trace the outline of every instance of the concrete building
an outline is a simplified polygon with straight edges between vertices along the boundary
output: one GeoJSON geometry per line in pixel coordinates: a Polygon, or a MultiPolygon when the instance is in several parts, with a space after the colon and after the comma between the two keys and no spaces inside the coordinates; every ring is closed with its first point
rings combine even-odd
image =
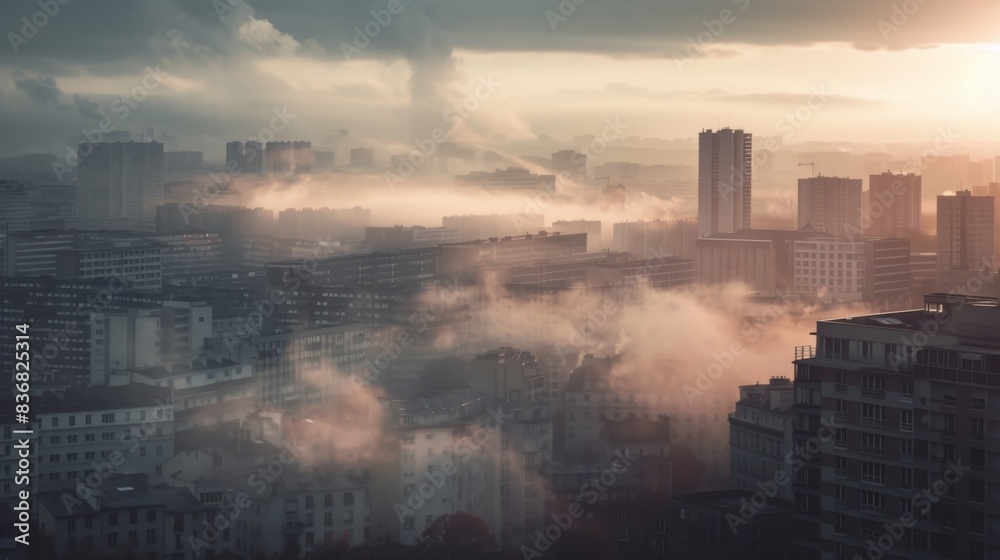
{"type": "Polygon", "coordinates": [[[467,215],[455,216],[444,216],[441,221],[444,228],[458,231],[458,241],[469,241],[479,239],[487,239],[493,237],[501,237],[521,235],[531,231],[538,231],[545,228],[545,223],[543,214],[524,213],[520,214],[467,215]]]}
{"type": "Polygon", "coordinates": [[[252,365],[201,357],[193,360],[119,372],[112,376],[112,383],[138,383],[169,388],[174,406],[175,428],[178,432],[196,428],[215,425],[244,418],[255,406],[258,401],[252,376],[252,365]]]}
{"type": "Polygon", "coordinates": [[[976,197],[969,190],[957,192],[955,196],[937,196],[938,273],[938,290],[944,292],[952,291],[969,295],[980,295],[969,282],[984,270],[996,270],[994,230],[995,226],[994,197],[976,197]]]}
{"type": "Polygon", "coordinates": [[[312,329],[292,328],[278,329],[270,333],[261,333],[254,330],[254,325],[244,325],[235,332],[228,332],[206,342],[214,355],[243,364],[253,364],[253,372],[257,385],[255,391],[262,406],[298,409],[324,405],[341,395],[354,393],[357,379],[352,381],[352,375],[365,376],[366,351],[371,347],[372,333],[370,328],[356,324],[312,329]]]}
{"type": "Polygon", "coordinates": [[[700,237],[709,237],[718,234],[732,233],[751,228],[752,160],[752,135],[743,131],[726,128],[715,132],[711,130],[702,131],[699,136],[698,188],[698,223],[700,237]]]}
{"type": "Polygon", "coordinates": [[[694,258],[698,236],[698,223],[693,220],[665,220],[644,221],[622,222],[613,224],[613,250],[624,251],[641,258],[660,258],[669,256],[687,259],[694,258]]]}
{"type": "Polygon", "coordinates": [[[548,390],[546,380],[539,368],[537,360],[529,351],[516,349],[511,347],[504,347],[475,356],[471,362],[469,384],[474,389],[492,398],[534,401],[547,400],[548,390]]]}
{"type": "Polygon", "coordinates": [[[822,230],[839,237],[852,237],[861,232],[861,201],[862,181],[858,179],[819,176],[798,180],[798,215],[797,228],[811,227],[817,230],[822,230]]]}
{"type": "Polygon", "coordinates": [[[451,243],[459,241],[457,231],[443,227],[429,228],[418,226],[405,227],[401,226],[385,227],[369,227],[364,228],[364,240],[367,247],[377,250],[395,249],[411,247],[431,247],[443,243],[451,243]]]}
{"type": "Polygon", "coordinates": [[[888,172],[869,176],[868,203],[862,223],[866,235],[874,237],[883,237],[908,238],[920,230],[922,195],[922,176],[913,174],[895,174],[888,172]]]}
{"type": "Polygon", "coordinates": [[[793,496],[791,482],[794,478],[793,466],[784,459],[793,448],[792,429],[792,409],[794,398],[792,381],[784,377],[772,377],[768,384],[740,385],[740,398],[736,403],[734,412],[729,415],[730,435],[729,439],[731,463],[730,468],[731,484],[733,488],[753,493],[759,490],[758,484],[774,480],[776,472],[784,472],[787,482],[779,486],[777,497],[790,502],[793,496]]]}
{"type": "Polygon", "coordinates": [[[73,248],[56,251],[56,277],[60,278],[89,280],[94,279],[105,280],[115,278],[137,291],[160,292],[162,288],[162,246],[153,241],[147,240],[112,242],[97,240],[77,240],[73,248]]]}
{"type": "Polygon", "coordinates": [[[238,169],[242,170],[245,165],[245,148],[243,142],[239,141],[231,141],[226,144],[226,152],[225,167],[227,170],[231,168],[234,170],[238,169]]]}
{"type": "Polygon", "coordinates": [[[371,210],[359,207],[335,209],[325,208],[316,208],[287,209],[279,212],[277,223],[279,235],[283,237],[306,240],[359,240],[364,238],[365,228],[371,225],[371,210]]]}
{"type": "Polygon", "coordinates": [[[104,487],[106,476],[91,476],[108,463],[115,473],[145,474],[155,481],[162,481],[162,464],[174,454],[174,407],[170,399],[170,390],[146,385],[127,385],[114,387],[99,387],[69,390],[63,396],[46,396],[33,399],[35,419],[33,428],[39,444],[36,466],[40,484],[45,488],[64,481],[99,481],[88,485],[94,490],[104,487]]]}
{"type": "Polygon", "coordinates": [[[482,265],[510,263],[525,263],[584,254],[587,249],[587,234],[550,234],[544,230],[534,234],[485,239],[440,245],[438,274],[441,279],[475,280],[476,270],[482,265]]]}
{"type": "MultiPolygon", "coordinates": [[[[29,316],[31,320],[30,327],[33,344],[39,351],[32,356],[32,373],[38,376],[33,388],[43,387],[42,380],[51,380],[54,375],[64,373],[74,377],[74,385],[91,383],[92,347],[96,336],[103,338],[104,332],[98,334],[91,326],[92,313],[126,309],[156,309],[162,305],[162,297],[157,294],[131,291],[118,282],[71,280],[36,278],[0,278],[0,303],[5,312],[0,315],[0,326],[11,332],[29,316]],[[98,305],[96,300],[99,296],[106,301],[98,305]]],[[[14,339],[0,340],[0,364],[12,372],[15,355],[14,339]]],[[[0,382],[0,387],[10,387],[11,377],[0,382]]]]}
{"type": "Polygon", "coordinates": [[[1000,375],[1000,357],[997,353],[1000,312],[996,299],[948,294],[929,294],[922,309],[819,321],[816,330],[816,346],[795,349],[795,446],[818,436],[834,443],[804,458],[795,482],[795,559],[866,555],[896,521],[891,548],[881,551],[884,558],[988,558],[999,553],[996,527],[990,524],[989,505],[1000,497],[990,483],[997,475],[995,427],[1000,419],[995,379],[1000,375]],[[929,507],[928,495],[939,499],[929,507]]]}
{"type": "Polygon", "coordinates": [[[77,220],[84,225],[105,225],[125,223],[132,225],[151,225],[155,219],[157,206],[164,203],[165,162],[163,144],[156,142],[117,142],[111,143],[81,144],[78,150],[77,183],[77,220]]]}
{"type": "Polygon", "coordinates": [[[836,238],[832,236],[816,238],[806,241],[795,241],[793,245],[795,259],[794,282],[794,293],[812,296],[826,301],[846,303],[861,301],[869,303],[881,309],[907,307],[909,299],[910,272],[909,267],[909,239],[894,239],[836,238]]]}
{"type": "Polygon", "coordinates": [[[600,220],[558,220],[553,222],[552,227],[553,231],[563,234],[585,233],[587,236],[587,252],[596,252],[601,251],[604,247],[602,235],[602,225],[600,220]]]}
{"type": "Polygon", "coordinates": [[[457,186],[474,186],[489,190],[543,190],[549,193],[554,193],[556,188],[556,175],[541,175],[532,173],[523,168],[510,167],[506,169],[497,169],[492,172],[480,172],[474,171],[467,175],[455,176],[455,182],[457,186]]]}
{"type": "Polygon", "coordinates": [[[235,547],[228,530],[221,532],[217,540],[207,541],[196,538],[220,514],[217,507],[201,503],[184,489],[155,487],[152,481],[140,476],[116,474],[110,476],[105,485],[68,509],[64,497],[75,495],[75,485],[67,484],[62,489],[44,493],[39,497],[40,511],[38,522],[39,539],[31,541],[33,550],[38,550],[48,558],[169,558],[179,560],[194,560],[211,555],[218,557],[235,547]]]}

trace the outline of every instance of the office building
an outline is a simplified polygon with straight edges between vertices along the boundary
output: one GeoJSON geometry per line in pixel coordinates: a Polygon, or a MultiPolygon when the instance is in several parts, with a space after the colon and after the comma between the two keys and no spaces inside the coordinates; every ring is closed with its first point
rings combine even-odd
{"type": "Polygon", "coordinates": [[[131,225],[151,224],[156,216],[156,207],[164,202],[165,169],[163,144],[156,142],[111,143],[81,144],[78,149],[77,219],[84,225],[101,225],[114,224],[118,228],[123,221],[131,225]]]}
{"type": "Polygon", "coordinates": [[[817,230],[821,230],[840,237],[853,237],[860,233],[862,180],[858,179],[819,176],[798,180],[798,229],[810,226],[817,230]]]}
{"type": "Polygon", "coordinates": [[[818,321],[815,345],[795,349],[795,446],[799,451],[794,488],[793,558],[807,559],[868,557],[897,558],[989,558],[1000,554],[997,528],[989,523],[991,505],[999,498],[992,482],[998,477],[993,428],[1000,419],[996,386],[1000,383],[1000,311],[996,299],[943,293],[927,295],[922,309],[818,321]],[[826,441],[818,447],[809,441],[826,441]]]}
{"type": "Polygon", "coordinates": [[[224,166],[226,170],[242,170],[245,164],[245,148],[243,142],[237,141],[231,141],[226,144],[226,158],[224,166]]]}
{"type": "Polygon", "coordinates": [[[986,270],[992,271],[997,268],[995,260],[995,207],[993,197],[972,196],[971,191],[957,191],[956,196],[937,196],[938,271],[938,290],[944,292],[952,291],[969,295],[986,295],[977,292],[973,279],[986,270]]]}
{"type": "Polygon", "coordinates": [[[164,153],[165,159],[165,166],[167,175],[171,175],[190,174],[204,169],[204,161],[203,152],[195,151],[170,151],[164,153]]]}
{"type": "Polygon", "coordinates": [[[715,132],[709,130],[701,132],[699,137],[698,190],[698,220],[700,237],[707,237],[722,233],[734,233],[751,227],[752,163],[752,135],[743,131],[726,128],[715,132]]]}
{"type": "Polygon", "coordinates": [[[867,206],[862,223],[866,235],[874,237],[910,237],[920,230],[922,196],[922,176],[913,174],[895,174],[888,172],[870,175],[867,206]]]}

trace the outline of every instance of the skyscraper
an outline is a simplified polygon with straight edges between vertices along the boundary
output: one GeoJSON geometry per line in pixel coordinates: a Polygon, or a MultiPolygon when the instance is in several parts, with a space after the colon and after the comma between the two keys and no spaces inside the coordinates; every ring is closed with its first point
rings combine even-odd
{"type": "Polygon", "coordinates": [[[921,190],[922,176],[913,174],[894,174],[888,171],[877,175],[870,175],[868,206],[865,216],[862,220],[862,228],[866,230],[866,235],[873,237],[908,237],[920,229],[921,207],[921,190]]]}
{"type": "Polygon", "coordinates": [[[938,271],[938,290],[946,292],[953,291],[970,295],[979,295],[970,281],[980,270],[997,268],[994,262],[994,198],[986,196],[972,196],[971,191],[957,191],[956,196],[937,196],[938,271]]]}
{"type": "Polygon", "coordinates": [[[742,131],[725,128],[716,132],[709,130],[701,132],[699,138],[698,195],[699,237],[707,237],[720,233],[733,233],[751,227],[752,157],[752,135],[742,131]]]}
{"type": "Polygon", "coordinates": [[[244,144],[239,141],[233,141],[226,144],[226,158],[225,167],[234,171],[243,167],[245,163],[245,159],[244,144]]]}
{"type": "Polygon", "coordinates": [[[262,144],[258,141],[251,140],[246,142],[243,157],[244,166],[241,172],[245,173],[261,175],[264,171],[264,163],[265,153],[262,144]]]}
{"type": "Polygon", "coordinates": [[[842,237],[854,237],[853,232],[860,233],[862,180],[858,179],[820,176],[798,180],[798,227],[802,228],[809,225],[818,230],[823,230],[831,234],[842,237]]]}
{"type": "Polygon", "coordinates": [[[155,219],[157,206],[163,203],[165,172],[163,144],[158,142],[117,142],[111,143],[79,144],[78,152],[77,218],[86,223],[95,223],[124,220],[136,224],[144,222],[152,224],[155,219]]]}

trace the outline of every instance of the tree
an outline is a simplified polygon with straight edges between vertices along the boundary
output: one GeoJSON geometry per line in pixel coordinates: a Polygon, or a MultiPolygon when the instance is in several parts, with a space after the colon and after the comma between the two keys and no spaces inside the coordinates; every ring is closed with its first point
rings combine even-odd
{"type": "Polygon", "coordinates": [[[475,558],[481,553],[489,550],[495,547],[496,540],[490,529],[483,520],[469,513],[444,514],[434,520],[417,539],[417,546],[427,557],[451,560],[465,560],[475,558]]]}

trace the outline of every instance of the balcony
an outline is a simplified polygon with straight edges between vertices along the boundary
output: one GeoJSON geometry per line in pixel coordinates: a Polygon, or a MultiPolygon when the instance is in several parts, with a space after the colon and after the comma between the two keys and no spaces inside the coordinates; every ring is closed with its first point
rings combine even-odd
{"type": "Polygon", "coordinates": [[[839,383],[834,385],[834,390],[839,393],[847,393],[847,386],[848,385],[839,383]]]}
{"type": "Polygon", "coordinates": [[[901,423],[900,426],[900,431],[905,432],[913,432],[914,427],[912,423],[901,423]]]}
{"type": "Polygon", "coordinates": [[[863,417],[861,420],[861,424],[865,426],[880,427],[885,427],[885,419],[879,419],[869,418],[863,417]]]}
{"type": "Polygon", "coordinates": [[[872,389],[862,388],[860,392],[862,397],[877,400],[886,400],[886,392],[883,390],[878,390],[872,389]]]}
{"type": "Polygon", "coordinates": [[[795,349],[795,360],[802,360],[815,358],[815,346],[796,346],[795,349]]]}
{"type": "Polygon", "coordinates": [[[886,454],[884,448],[873,447],[865,446],[861,446],[861,452],[864,454],[883,456],[886,454]]]}

